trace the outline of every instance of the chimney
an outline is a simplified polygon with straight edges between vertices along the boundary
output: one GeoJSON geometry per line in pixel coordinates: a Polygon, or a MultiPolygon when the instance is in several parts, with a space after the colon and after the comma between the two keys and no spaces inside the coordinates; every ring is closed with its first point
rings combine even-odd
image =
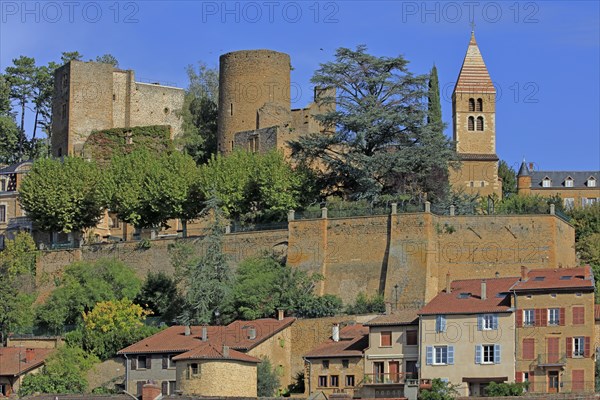
{"type": "Polygon", "coordinates": [[[332,340],[335,342],[339,342],[340,338],[340,327],[338,323],[334,323],[332,329],[332,340]]]}
{"type": "Polygon", "coordinates": [[[534,165],[533,161],[532,163],[531,161],[529,164],[529,170],[532,171],[533,171],[534,165]]]}
{"type": "Polygon", "coordinates": [[[521,266],[521,281],[526,281],[527,279],[527,274],[528,272],[526,267],[525,266],[521,266]]]}
{"type": "Polygon", "coordinates": [[[486,300],[487,298],[487,284],[485,279],[481,281],[481,300],[486,300]]]}
{"type": "Polygon", "coordinates": [[[35,353],[34,349],[30,348],[28,348],[26,349],[25,358],[25,362],[27,363],[31,363],[35,358],[35,353]]]}
{"type": "Polygon", "coordinates": [[[224,358],[229,358],[229,346],[223,345],[222,349],[222,353],[224,358]]]}
{"type": "Polygon", "coordinates": [[[152,382],[151,383],[147,383],[142,386],[142,400],[154,400],[158,398],[161,394],[161,389],[156,383],[152,382]]]}
{"type": "Polygon", "coordinates": [[[451,293],[451,281],[452,283],[450,276],[450,272],[448,271],[446,275],[446,290],[445,288],[446,293],[451,293]]]}
{"type": "Polygon", "coordinates": [[[385,315],[390,315],[392,312],[392,303],[390,302],[385,302],[385,315]]]}
{"type": "Polygon", "coordinates": [[[184,332],[185,336],[190,336],[191,332],[191,328],[188,324],[187,326],[186,324],[184,332]]]}
{"type": "Polygon", "coordinates": [[[207,341],[208,339],[208,335],[207,328],[208,327],[204,326],[202,328],[202,341],[207,341]]]}
{"type": "Polygon", "coordinates": [[[285,313],[283,309],[278,309],[277,312],[277,319],[278,321],[282,321],[284,319],[285,315],[285,313]]]}
{"type": "Polygon", "coordinates": [[[255,340],[257,335],[256,332],[256,328],[254,327],[250,327],[248,331],[248,339],[253,340],[255,340]]]}

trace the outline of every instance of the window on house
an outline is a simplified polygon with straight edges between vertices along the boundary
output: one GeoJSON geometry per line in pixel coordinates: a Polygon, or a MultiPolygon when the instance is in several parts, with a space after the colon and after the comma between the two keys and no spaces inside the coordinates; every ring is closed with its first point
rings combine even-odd
{"type": "Polygon", "coordinates": [[[565,187],[573,187],[574,185],[574,181],[573,183],[572,177],[571,179],[570,177],[565,180],[565,187]]]}
{"type": "Polygon", "coordinates": [[[328,380],[326,375],[322,375],[318,377],[318,387],[327,387],[328,380]]]}
{"type": "Polygon", "coordinates": [[[329,360],[322,360],[322,368],[327,369],[329,368],[329,360]]]}
{"type": "Polygon", "coordinates": [[[474,131],[475,129],[474,127],[475,121],[474,117],[470,116],[468,118],[468,130],[470,131],[474,131]]]}
{"type": "Polygon", "coordinates": [[[535,339],[533,338],[526,338],[524,339],[523,340],[523,346],[522,351],[524,360],[531,360],[535,359],[535,339]]]}
{"type": "Polygon", "coordinates": [[[481,117],[477,117],[477,131],[483,131],[484,129],[484,121],[483,117],[479,116],[481,117]]]}
{"type": "Polygon", "coordinates": [[[587,181],[587,186],[590,187],[596,187],[596,179],[594,177],[590,177],[587,181]]]}
{"type": "Polygon", "coordinates": [[[549,309],[548,310],[548,325],[559,325],[560,321],[560,313],[558,308],[551,308],[549,309]]]}
{"type": "Polygon", "coordinates": [[[6,221],[6,205],[0,205],[0,223],[5,223],[6,221]]]}
{"type": "Polygon", "coordinates": [[[476,111],[481,112],[483,111],[483,102],[481,98],[478,98],[477,100],[476,107],[476,111]]]}
{"type": "MultiPolygon", "coordinates": [[[[522,382],[524,383],[528,383],[529,381],[529,372],[523,372],[522,375],[522,382]]],[[[525,389],[523,390],[527,391],[527,386],[529,385],[525,385],[525,389]]]]}
{"type": "Polygon", "coordinates": [[[494,361],[494,354],[495,346],[493,345],[483,345],[482,348],[483,352],[482,356],[483,356],[482,362],[485,363],[493,363],[494,361]]]}
{"type": "Polygon", "coordinates": [[[542,183],[542,187],[551,187],[551,179],[547,177],[543,179],[542,183]]]}
{"type": "Polygon", "coordinates": [[[339,376],[337,375],[333,375],[331,376],[330,377],[330,386],[333,387],[339,387],[339,376]]]}
{"type": "Polygon", "coordinates": [[[475,100],[474,98],[470,98],[469,101],[469,111],[471,112],[475,111],[475,100]]]}
{"type": "Polygon", "coordinates": [[[349,366],[349,360],[347,359],[343,359],[342,362],[342,367],[344,368],[348,368],[349,366]]]}
{"type": "Polygon", "coordinates": [[[198,363],[191,363],[190,366],[190,372],[192,376],[195,376],[199,375],[200,372],[200,368],[198,363]]]}
{"type": "Polygon", "coordinates": [[[474,181],[470,181],[470,187],[474,187],[475,186],[475,182],[474,181]]]}
{"type": "Polygon", "coordinates": [[[486,344],[482,345],[476,345],[475,363],[480,364],[496,364],[500,363],[500,345],[496,344],[486,344]]]}
{"type": "Polygon", "coordinates": [[[374,362],[373,365],[373,382],[376,383],[383,383],[384,381],[384,363],[382,362],[374,362]]]}
{"type": "Polygon", "coordinates": [[[345,378],[345,386],[348,387],[354,387],[355,385],[355,376],[353,375],[346,375],[345,378]]]}
{"type": "Polygon", "coordinates": [[[433,363],[436,364],[447,364],[448,362],[448,347],[446,346],[435,346],[434,349],[434,358],[433,363]]]}
{"type": "Polygon", "coordinates": [[[527,309],[523,310],[523,322],[524,326],[534,326],[535,322],[535,314],[534,309],[527,309]]]}
{"type": "Polygon", "coordinates": [[[418,331],[416,330],[407,330],[406,333],[406,345],[412,346],[414,345],[418,345],[418,331]]]}
{"type": "Polygon", "coordinates": [[[585,323],[585,308],[582,306],[574,306],[572,310],[573,320],[573,325],[581,325],[585,323]]]}
{"type": "Polygon", "coordinates": [[[438,333],[447,331],[446,330],[446,316],[444,315],[437,315],[436,318],[436,332],[438,333]]]}
{"type": "Polygon", "coordinates": [[[498,329],[498,319],[497,315],[493,314],[484,314],[479,316],[479,330],[494,330],[498,329]]]}
{"type": "Polygon", "coordinates": [[[169,381],[169,394],[175,394],[176,390],[176,381],[169,381]]]}
{"type": "Polygon", "coordinates": [[[175,364],[172,358],[173,358],[174,355],[170,354],[168,355],[163,355],[162,358],[162,369],[167,369],[176,367],[175,366],[175,364]]]}
{"type": "Polygon", "coordinates": [[[6,183],[6,179],[0,179],[0,191],[6,191],[6,187],[7,187],[6,183]]]}
{"type": "Polygon", "coordinates": [[[392,332],[390,331],[385,331],[380,333],[380,347],[388,347],[392,346],[392,332]]]}
{"type": "Polygon", "coordinates": [[[145,369],[147,368],[148,360],[146,356],[138,356],[137,359],[137,369],[145,369]]]}
{"type": "Polygon", "coordinates": [[[571,340],[573,340],[573,345],[572,350],[573,348],[572,355],[574,357],[583,357],[584,355],[584,350],[585,338],[583,337],[575,337],[571,340]]]}
{"type": "Polygon", "coordinates": [[[480,184],[481,187],[484,187],[485,185],[485,181],[481,181],[480,184]]]}

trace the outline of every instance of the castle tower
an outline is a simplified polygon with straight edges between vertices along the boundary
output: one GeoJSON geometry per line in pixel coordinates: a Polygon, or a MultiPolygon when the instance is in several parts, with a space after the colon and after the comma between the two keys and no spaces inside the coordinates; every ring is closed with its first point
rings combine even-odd
{"type": "Polygon", "coordinates": [[[527,195],[531,194],[531,176],[528,168],[524,159],[517,174],[517,193],[520,195],[527,195]]]}
{"type": "Polygon", "coordinates": [[[472,31],[466,55],[464,59],[452,97],[453,107],[453,138],[456,144],[456,149],[462,164],[461,168],[456,170],[450,167],[450,181],[455,190],[461,190],[470,194],[477,194],[484,196],[496,194],[500,197],[502,192],[501,182],[498,177],[498,159],[495,146],[495,102],[496,92],[472,31]]]}
{"type": "Polygon", "coordinates": [[[218,138],[218,149],[223,155],[231,152],[234,146],[234,137],[237,132],[250,131],[272,126],[284,126],[290,124],[291,119],[290,84],[290,58],[287,54],[269,50],[248,50],[228,53],[220,56],[219,79],[218,138]]]}

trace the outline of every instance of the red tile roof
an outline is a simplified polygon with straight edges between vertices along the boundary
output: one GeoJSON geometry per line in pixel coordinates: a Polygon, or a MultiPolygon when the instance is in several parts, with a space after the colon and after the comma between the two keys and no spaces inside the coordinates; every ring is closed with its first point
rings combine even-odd
{"type": "Polygon", "coordinates": [[[29,349],[17,347],[0,347],[0,376],[10,376],[15,377],[27,372],[42,365],[46,358],[56,349],[29,349]],[[26,361],[27,357],[27,351],[31,351],[34,357],[28,362],[26,361]]]}
{"type": "Polygon", "coordinates": [[[426,305],[418,311],[420,315],[436,314],[463,314],[505,312],[509,311],[510,307],[510,297],[508,293],[511,288],[519,279],[515,277],[499,278],[486,279],[486,300],[481,300],[481,287],[482,279],[461,280],[452,282],[450,294],[444,291],[440,293],[426,305]]]}
{"type": "Polygon", "coordinates": [[[489,74],[475,39],[474,33],[472,32],[470,41],[454,91],[456,93],[467,93],[471,94],[480,93],[484,93],[495,94],[496,92],[489,74]]]}
{"type": "Polygon", "coordinates": [[[318,346],[306,354],[305,355],[306,358],[341,357],[362,357],[363,352],[368,346],[368,336],[369,328],[361,324],[357,324],[344,327],[340,331],[340,340],[336,342],[332,338],[318,346]]]}
{"type": "MultiPolygon", "coordinates": [[[[233,349],[248,351],[289,326],[294,322],[295,318],[287,317],[282,320],[270,319],[260,319],[252,321],[236,321],[226,326],[207,326],[207,336],[208,342],[217,345],[226,345],[233,349]],[[255,338],[250,340],[252,328],[255,330],[255,338]]],[[[185,336],[185,326],[173,326],[127,347],[119,351],[118,354],[142,353],[176,353],[189,351],[203,344],[202,337],[202,326],[191,326],[191,335],[185,336]]]]}
{"type": "Polygon", "coordinates": [[[173,361],[196,359],[219,360],[234,360],[255,363],[259,363],[262,361],[257,358],[248,355],[233,349],[229,349],[227,357],[224,353],[223,345],[218,347],[208,342],[203,342],[198,346],[191,350],[173,357],[173,361]]]}
{"type": "Polygon", "coordinates": [[[530,270],[527,274],[527,279],[516,284],[514,288],[515,291],[530,291],[563,289],[594,290],[593,274],[589,265],[584,267],[549,269],[536,269],[530,270]]]}
{"type": "Polygon", "coordinates": [[[418,309],[406,309],[404,310],[398,310],[394,311],[390,314],[384,315],[379,316],[367,322],[364,326],[385,326],[408,325],[418,324],[418,309]]]}

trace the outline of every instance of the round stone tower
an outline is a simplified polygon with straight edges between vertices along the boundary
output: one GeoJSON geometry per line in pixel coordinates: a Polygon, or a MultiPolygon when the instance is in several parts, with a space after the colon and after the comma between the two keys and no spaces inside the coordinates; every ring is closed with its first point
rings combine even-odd
{"type": "Polygon", "coordinates": [[[271,108],[289,111],[291,106],[290,99],[290,58],[288,54],[269,50],[243,50],[220,55],[219,76],[218,142],[218,149],[223,155],[232,151],[235,132],[252,130],[279,124],[284,121],[277,123],[277,118],[267,121],[272,113],[258,112],[264,106],[269,104],[271,108]]]}

